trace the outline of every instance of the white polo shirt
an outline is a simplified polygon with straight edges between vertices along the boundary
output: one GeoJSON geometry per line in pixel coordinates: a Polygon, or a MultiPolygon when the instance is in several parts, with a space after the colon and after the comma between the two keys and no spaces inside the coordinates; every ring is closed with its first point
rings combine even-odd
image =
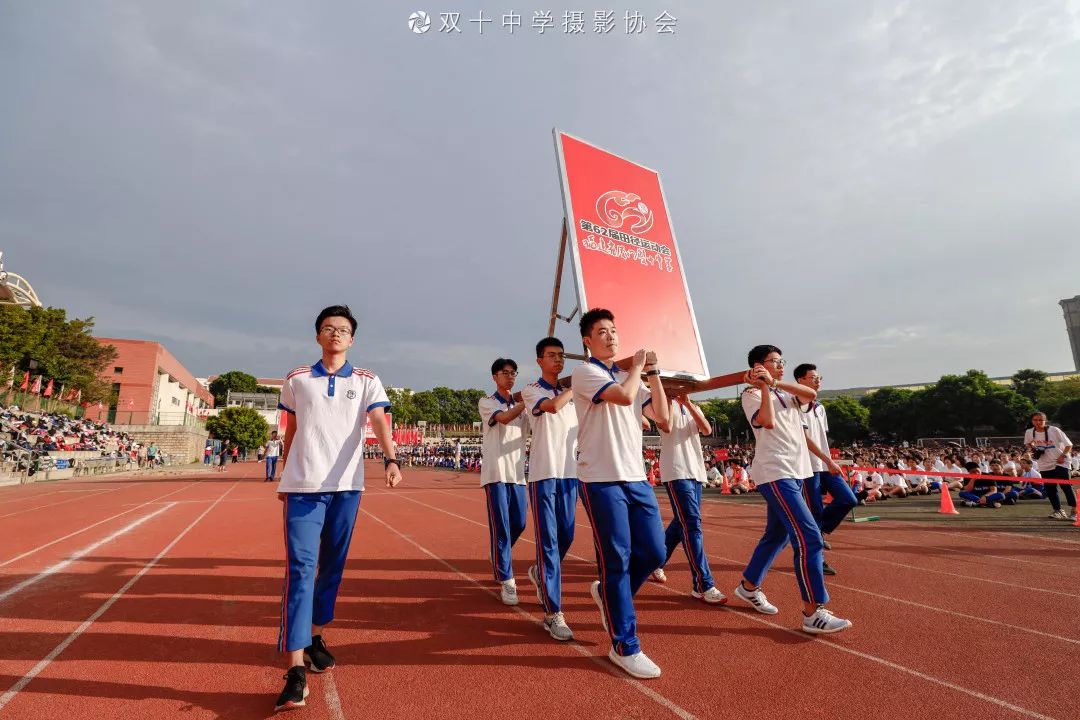
{"type": "Polygon", "coordinates": [[[278,487],[278,492],[303,493],[319,493],[343,491],[362,491],[364,487],[363,451],[367,413],[378,407],[388,408],[390,404],[380,379],[368,370],[355,368],[347,361],[335,374],[328,373],[320,360],[316,364],[295,369],[286,378],[280,397],[279,408],[294,415],[296,419],[296,432],[291,443],[289,456],[278,487]]]}
{"type": "Polygon", "coordinates": [[[660,431],[661,448],[660,463],[661,482],[669,482],[675,480],[692,479],[704,484],[707,480],[698,427],[691,413],[685,408],[670,400],[671,432],[660,431]]]}
{"type": "Polygon", "coordinates": [[[266,457],[279,457],[284,444],[280,439],[278,440],[271,439],[266,444],[266,457]]]}
{"type": "MultiPolygon", "coordinates": [[[[806,406],[801,406],[804,416],[804,421],[811,440],[825,453],[829,453],[827,413],[825,407],[815,400],[806,406]]],[[[823,460],[811,453],[809,459],[812,472],[827,472],[828,468],[823,460]]]]}
{"type": "Polygon", "coordinates": [[[754,432],[756,445],[753,463],[755,484],[760,485],[782,479],[805,479],[813,474],[804,432],[805,426],[797,398],[788,392],[771,389],[774,427],[768,430],[757,423],[761,402],[761,390],[752,386],[743,391],[742,400],[744,412],[754,432]]]}
{"type": "Polygon", "coordinates": [[[1064,456],[1059,463],[1057,457],[1065,447],[1073,445],[1063,431],[1056,427],[1047,425],[1045,431],[1038,432],[1029,427],[1025,432],[1024,442],[1025,446],[1034,441],[1034,447],[1044,451],[1042,455],[1035,461],[1037,470],[1041,472],[1053,471],[1056,466],[1069,467],[1069,456],[1064,456]]]}
{"type": "Polygon", "coordinates": [[[533,482],[553,478],[571,479],[577,477],[575,454],[577,447],[578,421],[572,400],[556,413],[549,413],[539,409],[544,400],[553,399],[563,393],[570,393],[571,389],[553,386],[541,377],[521,390],[522,400],[525,404],[532,436],[529,457],[528,481],[533,482]]]}
{"type": "Polygon", "coordinates": [[[578,421],[578,447],[577,470],[581,482],[634,482],[646,480],[642,451],[642,428],[643,408],[651,402],[650,391],[642,384],[634,401],[627,407],[604,401],[599,397],[609,385],[623,382],[629,375],[613,365],[609,367],[595,358],[591,358],[572,370],[573,401],[578,421]]]}
{"type": "Polygon", "coordinates": [[[525,484],[525,440],[527,428],[527,420],[523,413],[507,424],[499,423],[494,417],[497,413],[513,408],[513,402],[497,393],[479,399],[478,408],[483,428],[482,447],[483,462],[480,475],[481,487],[490,483],[500,482],[514,484],[525,484]]]}

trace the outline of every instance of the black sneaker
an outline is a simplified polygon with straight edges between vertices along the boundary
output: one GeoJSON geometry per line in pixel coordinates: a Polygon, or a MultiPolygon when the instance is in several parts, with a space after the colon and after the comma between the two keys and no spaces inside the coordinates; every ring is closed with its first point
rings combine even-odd
{"type": "Polygon", "coordinates": [[[335,666],[335,658],[328,650],[320,634],[312,636],[312,644],[304,649],[304,659],[312,672],[321,673],[335,666]]]}
{"type": "Polygon", "coordinates": [[[307,697],[309,692],[306,680],[306,669],[302,666],[296,666],[289,669],[287,673],[283,676],[285,680],[285,686],[278,698],[275,707],[276,712],[305,706],[307,697]]]}
{"type": "Polygon", "coordinates": [[[836,570],[832,567],[831,567],[827,561],[823,560],[822,566],[823,574],[829,576],[836,575],[836,570]]]}

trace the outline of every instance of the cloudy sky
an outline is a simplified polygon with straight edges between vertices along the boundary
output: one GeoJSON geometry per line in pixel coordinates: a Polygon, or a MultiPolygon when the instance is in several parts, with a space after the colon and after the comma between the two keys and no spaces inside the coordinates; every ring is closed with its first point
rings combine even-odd
{"type": "Polygon", "coordinates": [[[817,360],[830,387],[921,381],[973,367],[1004,375],[1026,366],[1057,372],[1073,367],[1058,299],[1080,294],[1080,2],[993,1],[717,3],[644,0],[638,4],[348,1],[40,2],[0,0],[0,245],[7,269],[28,276],[44,303],[96,318],[99,335],[160,340],[198,376],[236,368],[271,377],[317,358],[311,322],[322,305],[345,301],[361,314],[354,363],[374,368],[390,386],[489,386],[486,367],[497,354],[525,360],[545,329],[562,211],[551,136],[553,125],[661,171],[711,369],[719,373],[742,368],[749,345],[778,343],[791,361],[817,360]],[[617,26],[606,36],[592,32],[593,12],[615,9],[617,26]],[[586,34],[562,33],[566,10],[585,11],[586,34]],[[413,9],[435,17],[429,33],[415,34],[406,25],[413,9]],[[460,11],[461,33],[439,33],[439,12],[460,11]],[[531,27],[533,12],[551,10],[556,26],[541,34],[531,27]],[[626,35],[625,11],[641,10],[647,31],[626,35]],[[652,20],[665,10],[678,19],[674,34],[659,34],[652,20]],[[524,19],[512,35],[500,24],[512,8],[524,19]],[[478,31],[477,11],[496,21],[478,31]]]}

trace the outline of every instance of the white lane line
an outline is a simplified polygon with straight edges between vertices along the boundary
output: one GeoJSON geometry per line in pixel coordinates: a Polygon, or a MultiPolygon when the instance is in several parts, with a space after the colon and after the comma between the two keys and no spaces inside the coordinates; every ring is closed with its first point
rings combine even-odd
{"type": "MultiPolygon", "coordinates": [[[[85,621],[54,648],[45,658],[40,661],[8,690],[0,698],[0,711],[22,690],[100,617],[144,575],[162,559],[169,551],[217,505],[216,502],[210,506],[182,531],[156,556],[145,564],[142,569],[108,599],[85,621]]],[[[235,483],[219,498],[218,502],[235,489],[235,483]]]]}
{"type": "MultiPolygon", "coordinates": [[[[880,657],[849,648],[819,636],[810,637],[810,641],[821,642],[830,647],[911,675],[1013,711],[1025,716],[1042,720],[1055,720],[1055,719],[1010,703],[1006,701],[980,692],[890,661],[880,657]]],[[[791,628],[759,618],[752,614],[737,612],[737,616],[783,630],[796,637],[807,639],[807,634],[791,628]]],[[[408,500],[485,527],[483,524],[410,498],[402,498],[408,500]]],[[[651,583],[649,584],[661,590],[684,597],[689,595],[663,584],[651,583]]]]}
{"type": "Polygon", "coordinates": [[[337,690],[333,673],[325,673],[323,676],[324,695],[331,720],[345,720],[345,716],[341,704],[341,700],[337,690]]]}
{"type": "Polygon", "coordinates": [[[53,545],[68,539],[123,515],[133,512],[138,509],[160,501],[164,498],[175,494],[191,487],[197,483],[192,483],[186,486],[170,492],[121,512],[44,544],[34,548],[14,557],[0,563],[0,568],[36,553],[53,545]]]}
{"type": "MultiPolygon", "coordinates": [[[[683,720],[697,720],[694,715],[637,680],[629,677],[615,669],[607,658],[594,655],[574,641],[569,641],[567,645],[596,664],[617,679],[625,682],[652,700],[683,720]]],[[[407,542],[466,581],[474,585],[494,599],[499,599],[495,592],[464,572],[370,512],[362,508],[361,512],[381,524],[407,542]]],[[[534,624],[542,625],[542,621],[518,606],[509,608],[534,624]]]]}
{"type": "Polygon", "coordinates": [[[52,507],[72,502],[85,500],[90,497],[94,497],[124,489],[121,487],[103,490],[97,490],[89,494],[52,503],[32,507],[5,514],[0,516],[1,519],[40,509],[52,507]]]}
{"type": "Polygon", "coordinates": [[[132,522],[102,539],[80,549],[66,559],[47,568],[35,576],[30,577],[0,593],[0,602],[1,602],[44,579],[64,569],[89,553],[138,527],[149,520],[171,508],[176,503],[170,503],[132,522]]]}

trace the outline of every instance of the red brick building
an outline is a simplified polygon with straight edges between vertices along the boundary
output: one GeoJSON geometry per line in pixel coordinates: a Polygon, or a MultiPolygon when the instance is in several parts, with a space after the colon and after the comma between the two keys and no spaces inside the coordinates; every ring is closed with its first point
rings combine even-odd
{"type": "Polygon", "coordinates": [[[150,341],[108,338],[96,338],[103,345],[113,345],[117,351],[117,356],[101,377],[117,391],[116,405],[108,407],[89,406],[87,416],[94,420],[123,425],[186,425],[192,423],[201,410],[213,407],[213,397],[177,359],[161,344],[150,341]]]}

